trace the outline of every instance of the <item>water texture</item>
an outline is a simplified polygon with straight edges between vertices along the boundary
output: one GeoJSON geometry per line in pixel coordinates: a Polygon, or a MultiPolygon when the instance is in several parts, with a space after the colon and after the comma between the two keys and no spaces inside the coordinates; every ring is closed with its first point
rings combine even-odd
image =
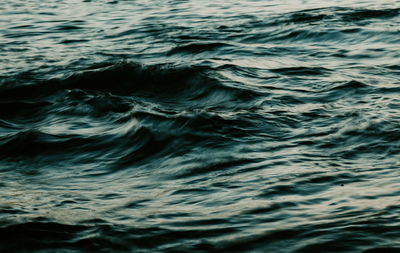
{"type": "Polygon", "coordinates": [[[2,1],[0,10],[0,252],[362,252],[400,252],[400,1],[393,1],[241,0],[237,1],[207,0],[132,1],[124,0],[49,0],[37,1],[2,1]]]}

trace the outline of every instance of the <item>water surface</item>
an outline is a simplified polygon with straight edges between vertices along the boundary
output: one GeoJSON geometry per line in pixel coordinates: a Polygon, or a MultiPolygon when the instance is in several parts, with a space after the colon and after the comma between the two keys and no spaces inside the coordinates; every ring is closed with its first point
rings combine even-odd
{"type": "Polygon", "coordinates": [[[206,1],[85,0],[33,1],[14,0],[1,3],[0,12],[0,252],[345,252],[400,252],[400,95],[400,5],[398,1],[324,1],[244,0],[229,2],[220,0],[206,1]]]}

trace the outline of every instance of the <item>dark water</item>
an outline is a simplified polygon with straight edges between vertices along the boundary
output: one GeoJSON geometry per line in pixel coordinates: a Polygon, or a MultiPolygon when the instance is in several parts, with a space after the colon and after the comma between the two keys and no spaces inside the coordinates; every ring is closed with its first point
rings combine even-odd
{"type": "Polygon", "coordinates": [[[273,1],[249,0],[231,1],[161,1],[61,0],[29,1],[15,0],[1,2],[0,12],[0,252],[348,252],[400,252],[400,1],[273,1]]]}

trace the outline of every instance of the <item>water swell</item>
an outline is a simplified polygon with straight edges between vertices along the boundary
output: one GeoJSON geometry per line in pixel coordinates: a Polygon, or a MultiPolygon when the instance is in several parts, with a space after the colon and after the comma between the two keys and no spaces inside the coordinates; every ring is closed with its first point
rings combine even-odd
{"type": "MultiPolygon", "coordinates": [[[[42,221],[37,221],[8,226],[1,228],[2,242],[1,250],[13,250],[19,252],[37,250],[43,251],[60,248],[74,252],[89,252],[112,248],[120,252],[130,252],[134,250],[147,250],[178,238],[184,240],[188,243],[180,249],[184,251],[212,252],[225,251],[231,251],[235,252],[251,250],[267,244],[275,244],[276,251],[283,245],[279,242],[285,238],[306,237],[328,234],[327,230],[321,229],[316,231],[309,227],[292,230],[281,230],[260,235],[253,238],[243,238],[233,243],[228,241],[218,246],[205,242],[196,242],[195,239],[199,237],[216,237],[223,234],[237,232],[240,228],[221,229],[215,228],[202,231],[190,230],[179,231],[177,230],[156,228],[116,229],[106,223],[93,225],[86,224],[78,225],[71,225],[42,221]],[[16,235],[26,243],[23,245],[19,244],[16,235]],[[47,238],[47,240],[40,240],[40,238],[47,238]]],[[[323,250],[329,252],[345,251],[354,248],[349,245],[358,244],[358,249],[363,252],[396,252],[398,248],[388,247],[373,248],[368,238],[356,238],[352,236],[346,239],[344,235],[335,239],[327,240],[322,243],[311,243],[307,246],[297,245],[297,252],[319,251],[323,250]]],[[[356,233],[358,229],[357,224],[343,226],[344,234],[356,233]]],[[[212,226],[227,221],[206,221],[202,222],[212,226]]],[[[175,246],[171,245],[162,247],[159,252],[173,250],[175,246]]],[[[379,228],[371,224],[371,231],[380,232],[379,228]]]]}
{"type": "Polygon", "coordinates": [[[399,14],[399,9],[397,8],[378,9],[360,8],[338,7],[328,7],[326,8],[309,9],[298,11],[290,12],[277,18],[277,20],[272,24],[276,25],[281,23],[288,24],[317,24],[322,21],[332,21],[345,22],[348,26],[349,22],[358,22],[371,19],[384,19],[397,17],[399,14]]]}
{"type": "MultiPolygon", "coordinates": [[[[3,84],[0,91],[0,97],[6,101],[11,97],[15,99],[22,95],[22,99],[26,100],[28,96],[37,99],[42,97],[49,96],[59,91],[66,90],[78,90],[107,93],[119,96],[135,96],[147,98],[155,98],[160,100],[167,99],[195,100],[210,99],[211,94],[217,94],[219,91],[233,94],[238,93],[236,96],[241,96],[240,92],[228,86],[224,86],[216,77],[212,70],[201,66],[185,67],[162,65],[145,66],[137,63],[122,63],[109,66],[102,67],[103,64],[97,64],[87,70],[72,74],[65,78],[61,79],[54,79],[29,85],[14,85],[18,80],[14,80],[10,83],[3,84]]],[[[245,92],[241,92],[245,96],[245,92]]]]}

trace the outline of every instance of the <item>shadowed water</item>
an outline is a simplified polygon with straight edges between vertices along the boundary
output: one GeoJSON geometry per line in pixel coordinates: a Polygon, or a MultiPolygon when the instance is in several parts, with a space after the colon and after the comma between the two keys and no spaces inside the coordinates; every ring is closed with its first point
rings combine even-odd
{"type": "Polygon", "coordinates": [[[377,252],[400,252],[400,237],[400,5],[398,1],[283,1],[197,1],[91,0],[29,1],[16,0],[1,3],[0,11],[0,252],[7,252],[377,252]]]}

